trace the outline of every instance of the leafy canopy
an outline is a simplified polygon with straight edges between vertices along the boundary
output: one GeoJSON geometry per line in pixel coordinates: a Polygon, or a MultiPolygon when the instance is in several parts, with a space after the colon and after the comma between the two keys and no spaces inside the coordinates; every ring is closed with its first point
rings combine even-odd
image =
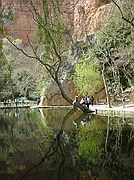
{"type": "MultiPolygon", "coordinates": [[[[96,33],[96,38],[97,40],[95,44],[94,51],[96,56],[100,63],[100,68],[102,63],[106,64],[105,65],[105,72],[104,72],[107,79],[108,88],[110,93],[115,95],[119,95],[124,88],[131,86],[134,82],[133,83],[134,76],[133,78],[134,70],[133,72],[134,44],[134,32],[132,26],[127,22],[123,20],[119,11],[115,6],[111,11],[111,13],[105,25],[97,32],[96,33]]],[[[118,1],[118,3],[122,10],[124,16],[128,19],[132,19],[132,14],[130,10],[130,5],[128,2],[124,1],[118,1]]],[[[134,6],[131,7],[134,8],[134,6]]]]}
{"type": "Polygon", "coordinates": [[[84,95],[89,94],[89,95],[95,92],[97,92],[98,89],[103,85],[99,69],[97,65],[92,61],[92,56],[86,57],[84,54],[83,56],[80,63],[75,65],[75,75],[73,77],[73,81],[76,86],[78,89],[80,93],[84,95]]]}

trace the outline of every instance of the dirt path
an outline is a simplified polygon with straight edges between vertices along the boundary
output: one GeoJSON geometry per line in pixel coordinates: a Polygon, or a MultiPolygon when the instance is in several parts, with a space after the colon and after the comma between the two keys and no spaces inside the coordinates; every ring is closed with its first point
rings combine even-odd
{"type": "Polygon", "coordinates": [[[100,113],[105,114],[112,113],[114,115],[119,115],[124,114],[124,113],[129,115],[133,117],[134,117],[134,104],[127,104],[129,105],[125,105],[125,107],[121,106],[113,106],[110,108],[106,105],[97,105],[91,106],[91,104],[89,108],[92,110],[94,110],[98,113],[96,114],[102,114],[100,113]]]}
{"type": "Polygon", "coordinates": [[[124,111],[134,111],[134,104],[128,104],[130,105],[125,105],[125,107],[121,106],[113,106],[110,108],[106,105],[98,105],[90,106],[91,109],[94,109],[92,108],[99,110],[99,109],[104,110],[117,110],[121,111],[119,110],[124,111]]]}

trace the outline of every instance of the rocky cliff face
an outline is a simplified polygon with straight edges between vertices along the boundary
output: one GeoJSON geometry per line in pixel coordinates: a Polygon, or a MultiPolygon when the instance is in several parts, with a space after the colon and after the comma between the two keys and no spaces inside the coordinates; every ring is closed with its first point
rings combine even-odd
{"type": "Polygon", "coordinates": [[[68,27],[73,34],[73,36],[76,41],[80,41],[84,39],[87,35],[93,34],[96,30],[100,28],[101,24],[102,26],[103,24],[106,19],[108,12],[111,0],[64,0],[62,7],[62,14],[65,21],[68,26],[68,27]]]}
{"type": "MultiPolygon", "coordinates": [[[[29,35],[29,39],[33,41],[34,42],[36,40],[37,26],[36,26],[34,21],[33,18],[31,11],[29,7],[29,5],[26,0],[2,0],[2,2],[3,6],[7,8],[7,7],[11,6],[13,10],[12,13],[13,17],[13,21],[7,20],[6,22],[5,20],[5,25],[7,28],[8,34],[13,37],[16,38],[22,39],[24,45],[28,45],[28,37],[29,35]]],[[[36,0],[35,2],[38,7],[40,6],[40,0],[36,0]]]]}
{"type": "MultiPolygon", "coordinates": [[[[106,19],[110,4],[111,0],[63,0],[63,2],[61,8],[61,13],[64,20],[68,27],[68,28],[72,34],[75,41],[79,41],[83,40],[86,36],[94,33],[103,24],[106,19]]],[[[22,42],[27,42],[27,35],[29,35],[30,39],[35,40],[35,35],[37,31],[37,28],[34,21],[32,17],[32,14],[29,8],[29,4],[27,0],[2,0],[2,4],[6,7],[7,6],[12,5],[13,9],[13,14],[14,18],[13,22],[8,21],[6,24],[8,31],[10,35],[16,38],[18,37],[22,39],[24,41],[22,42]]],[[[40,7],[41,1],[42,0],[36,0],[34,1],[36,5],[36,6],[40,7]]]]}
{"type": "MultiPolygon", "coordinates": [[[[82,41],[87,39],[87,37],[91,40],[93,40],[93,35],[95,31],[101,27],[104,23],[107,17],[111,3],[110,5],[111,0],[64,0],[62,6],[61,10],[62,16],[70,31],[72,35],[75,42],[80,42],[75,44],[77,46],[73,48],[75,49],[71,49],[71,52],[69,56],[70,56],[68,62],[68,67],[72,65],[71,64],[74,58],[78,58],[81,56],[82,52],[80,48],[77,45],[83,43],[82,41]]],[[[47,97],[44,102],[45,104],[52,105],[50,104],[57,105],[67,105],[69,104],[65,101],[64,101],[60,94],[59,90],[57,90],[53,83],[52,87],[54,88],[50,88],[48,89],[52,91],[47,91],[47,97]]],[[[64,89],[69,96],[73,98],[77,95],[78,95],[76,89],[72,83],[72,82],[67,81],[69,82],[63,82],[62,86],[63,85],[64,89]]],[[[95,94],[95,101],[97,101],[98,97],[105,99],[105,91],[103,90],[104,91],[97,93],[99,94],[95,94]]],[[[67,68],[66,72],[64,69],[64,73],[70,73],[70,69],[68,68],[67,68]]]]}
{"type": "MultiPolygon", "coordinates": [[[[61,8],[61,12],[63,19],[72,35],[75,42],[84,40],[86,37],[92,34],[103,25],[107,17],[110,6],[110,4],[111,0],[63,0],[63,2],[61,8]]],[[[6,27],[7,25],[8,33],[15,38],[19,38],[22,39],[24,44],[27,45],[27,34],[31,40],[34,41],[36,40],[37,26],[36,28],[35,23],[32,17],[32,13],[30,12],[28,4],[26,4],[25,0],[3,0],[2,4],[6,7],[6,6],[11,4],[14,8],[13,14],[14,18],[13,22],[5,22],[6,27]]],[[[67,105],[67,104],[63,99],[60,94],[59,90],[54,86],[51,86],[54,88],[50,88],[47,93],[47,97],[45,100],[45,104],[52,105],[58,104],[59,105],[67,105]]],[[[63,85],[65,89],[70,96],[73,97],[77,94],[73,84],[70,82],[65,83],[64,82],[63,85]]],[[[40,1],[42,0],[35,0],[36,5],[40,8],[40,1]]]]}

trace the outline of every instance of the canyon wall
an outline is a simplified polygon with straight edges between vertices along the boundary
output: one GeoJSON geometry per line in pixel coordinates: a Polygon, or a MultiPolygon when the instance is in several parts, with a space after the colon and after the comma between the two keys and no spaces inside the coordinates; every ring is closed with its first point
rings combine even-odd
{"type": "MultiPolygon", "coordinates": [[[[63,0],[62,4],[60,9],[62,17],[70,32],[75,42],[82,41],[86,39],[86,37],[91,35],[103,25],[108,15],[111,4],[111,0],[63,0]]],[[[6,26],[9,34],[13,37],[22,39],[24,45],[28,47],[28,42],[27,37],[28,35],[32,42],[36,41],[37,27],[34,22],[32,14],[29,8],[29,4],[24,0],[3,0],[3,6],[5,7],[9,5],[12,5],[13,9],[13,17],[14,17],[13,21],[9,21],[5,22],[5,26],[6,26]]],[[[57,88],[56,85],[52,84],[48,89],[44,103],[48,105],[68,105],[68,103],[61,97],[60,92],[57,88]]],[[[73,98],[77,93],[77,92],[74,86],[71,82],[65,82],[67,81],[63,82],[63,86],[68,95],[73,98]]],[[[37,8],[40,8],[40,1],[42,0],[37,0],[33,1],[36,3],[37,8]]]]}
{"type": "Polygon", "coordinates": [[[76,41],[80,41],[84,39],[88,35],[92,34],[103,25],[107,17],[109,11],[110,5],[111,0],[64,0],[62,6],[61,10],[63,17],[63,18],[68,26],[68,29],[72,32],[74,40],[76,41]]]}
{"type": "MultiPolygon", "coordinates": [[[[62,16],[65,23],[73,36],[73,37],[75,41],[79,41],[83,40],[86,36],[92,34],[98,29],[102,26],[106,19],[109,9],[111,0],[62,0],[61,13],[62,16]]],[[[2,0],[2,3],[4,7],[6,7],[10,5],[13,7],[13,21],[9,21],[5,22],[5,24],[8,30],[8,33],[12,36],[16,38],[18,37],[23,40],[24,43],[27,42],[27,34],[31,40],[34,41],[36,40],[37,26],[34,24],[36,24],[33,19],[33,16],[31,12],[29,4],[27,0],[2,0]]],[[[41,4],[41,0],[33,0],[39,10],[41,4]]]]}

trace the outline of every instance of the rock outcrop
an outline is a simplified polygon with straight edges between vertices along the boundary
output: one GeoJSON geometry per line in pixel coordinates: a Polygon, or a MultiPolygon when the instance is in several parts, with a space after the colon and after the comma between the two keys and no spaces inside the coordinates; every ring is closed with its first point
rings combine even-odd
{"type": "MultiPolygon", "coordinates": [[[[11,6],[12,7],[12,11],[13,21],[7,20],[6,20],[4,25],[6,26],[8,34],[14,38],[17,38],[22,39],[24,45],[27,46],[28,46],[28,37],[32,42],[36,41],[37,27],[35,24],[35,21],[33,20],[33,16],[28,4],[25,0],[3,0],[2,2],[3,6],[7,8],[7,7],[11,6]]],[[[40,6],[40,0],[35,1],[35,2],[38,7],[40,6]]]]}
{"type": "MultiPolygon", "coordinates": [[[[62,98],[61,94],[59,89],[53,81],[53,84],[52,82],[48,88],[47,93],[46,91],[46,96],[44,100],[44,104],[47,105],[69,105],[69,103],[62,98]]],[[[70,98],[74,99],[74,98],[77,94],[77,93],[76,89],[74,85],[71,81],[65,80],[64,80],[62,84],[62,86],[64,89],[66,93],[70,98]]]]}

